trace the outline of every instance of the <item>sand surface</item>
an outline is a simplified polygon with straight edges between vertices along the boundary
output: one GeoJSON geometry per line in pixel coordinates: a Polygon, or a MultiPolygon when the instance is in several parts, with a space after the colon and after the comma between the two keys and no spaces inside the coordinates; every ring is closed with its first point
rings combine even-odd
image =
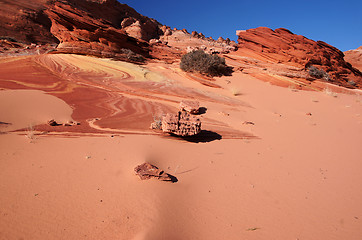
{"type": "Polygon", "coordinates": [[[0,239],[229,239],[333,239],[362,240],[362,149],[362,97],[360,92],[324,85],[324,91],[303,91],[275,86],[242,72],[236,72],[230,77],[216,78],[210,86],[203,84],[206,79],[181,73],[177,65],[154,62],[144,66],[74,55],[43,55],[34,57],[0,59],[0,125],[0,239]],[[200,117],[203,122],[204,135],[195,143],[171,137],[148,129],[154,117],[176,110],[180,99],[197,99],[206,110],[200,117]],[[146,160],[178,178],[178,182],[170,183],[154,180],[142,181],[134,175],[133,168],[146,160]],[[49,126],[45,124],[50,117],[81,122],[79,126],[49,126]],[[34,122],[33,130],[23,128],[34,122]]]}
{"type": "Polygon", "coordinates": [[[45,94],[44,92],[37,90],[2,90],[0,93],[0,112],[2,112],[0,130],[11,131],[26,128],[31,128],[39,124],[41,124],[53,119],[59,123],[72,121],[71,115],[72,111],[71,107],[61,100],[53,96],[45,94]]]}

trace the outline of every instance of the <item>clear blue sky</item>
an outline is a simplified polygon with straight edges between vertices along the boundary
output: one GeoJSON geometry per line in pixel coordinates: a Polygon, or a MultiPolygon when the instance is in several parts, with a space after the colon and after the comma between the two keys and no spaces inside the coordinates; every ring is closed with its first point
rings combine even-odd
{"type": "Polygon", "coordinates": [[[252,0],[247,1],[243,0],[207,0],[192,0],[171,1],[161,0],[157,1],[143,0],[118,0],[132,7],[141,14],[155,19],[162,24],[179,29],[185,28],[190,32],[194,30],[198,32],[202,32],[207,37],[211,36],[216,40],[220,35],[224,38],[229,37],[232,41],[237,39],[234,31],[265,26],[274,29],[282,27],[289,29],[294,33],[302,35],[314,40],[321,40],[344,51],[357,48],[362,45],[362,0],[328,0],[319,1],[303,0],[305,1],[281,0],[268,1],[252,0]]]}

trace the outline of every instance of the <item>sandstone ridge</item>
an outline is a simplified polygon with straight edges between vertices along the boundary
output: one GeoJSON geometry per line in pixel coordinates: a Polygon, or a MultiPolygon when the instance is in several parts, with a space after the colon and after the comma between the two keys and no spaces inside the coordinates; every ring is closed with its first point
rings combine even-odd
{"type": "Polygon", "coordinates": [[[332,46],[322,41],[314,41],[303,36],[294,34],[289,30],[281,28],[273,30],[266,27],[258,27],[260,28],[251,29],[244,31],[237,31],[238,39],[238,47],[240,52],[247,50],[252,52],[265,61],[273,63],[284,63],[289,65],[306,69],[311,66],[315,66],[329,74],[329,80],[334,83],[347,87],[353,87],[353,85],[361,86],[362,82],[362,74],[359,70],[355,68],[349,63],[345,61],[343,52],[332,46]]]}
{"type": "Polygon", "coordinates": [[[163,55],[171,56],[171,60],[179,57],[183,53],[191,49],[202,49],[211,53],[227,52],[235,49],[236,44],[227,39],[220,39],[216,41],[201,34],[194,32],[190,34],[183,30],[172,29],[148,17],[141,15],[132,8],[115,0],[72,0],[50,1],[38,0],[31,4],[23,0],[15,2],[4,0],[4,7],[0,12],[0,21],[4,27],[0,29],[0,40],[8,40],[1,43],[0,52],[16,54],[20,50],[27,53],[36,52],[28,50],[30,45],[34,44],[45,49],[41,53],[50,51],[64,53],[71,53],[112,58],[134,62],[140,62],[142,58],[164,58],[163,55]],[[17,44],[17,46],[9,46],[9,41],[17,44]]]}

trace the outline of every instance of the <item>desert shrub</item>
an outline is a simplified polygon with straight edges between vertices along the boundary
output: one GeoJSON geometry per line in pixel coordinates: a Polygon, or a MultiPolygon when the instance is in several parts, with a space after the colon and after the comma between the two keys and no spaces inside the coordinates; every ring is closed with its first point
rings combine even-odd
{"type": "Polygon", "coordinates": [[[10,42],[19,42],[14,38],[6,36],[0,36],[0,40],[6,40],[10,42]]]}
{"type": "Polygon", "coordinates": [[[144,57],[143,56],[132,51],[133,50],[123,48],[123,49],[120,50],[121,54],[123,54],[128,60],[138,62],[142,62],[144,61],[144,57]]]}
{"type": "Polygon", "coordinates": [[[154,120],[151,124],[150,128],[153,129],[163,130],[162,129],[162,120],[163,116],[153,116],[153,120],[154,120]]]}
{"type": "Polygon", "coordinates": [[[314,66],[310,66],[308,69],[308,71],[309,75],[315,78],[319,79],[323,78],[324,80],[329,81],[330,78],[329,77],[328,73],[325,72],[325,71],[314,66]]]}
{"type": "Polygon", "coordinates": [[[353,86],[356,86],[357,85],[355,81],[351,80],[349,80],[348,83],[353,86]]]}
{"type": "Polygon", "coordinates": [[[190,72],[198,72],[210,76],[216,76],[231,75],[231,68],[226,65],[225,59],[216,55],[207,54],[202,50],[197,50],[188,53],[182,56],[181,60],[180,67],[183,71],[190,72]]]}

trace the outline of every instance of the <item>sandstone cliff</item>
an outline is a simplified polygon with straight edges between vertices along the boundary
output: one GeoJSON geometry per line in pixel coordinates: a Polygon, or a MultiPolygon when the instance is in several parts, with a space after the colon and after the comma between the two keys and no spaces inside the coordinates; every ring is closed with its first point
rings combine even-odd
{"type": "Polygon", "coordinates": [[[46,52],[53,48],[54,51],[65,53],[73,53],[115,58],[130,61],[140,61],[142,56],[146,58],[152,57],[171,60],[180,57],[182,53],[195,49],[202,49],[208,52],[227,52],[235,49],[236,43],[221,39],[217,41],[195,32],[191,34],[184,30],[179,30],[164,26],[155,20],[142,15],[126,4],[122,4],[115,0],[62,0],[54,1],[37,0],[30,3],[24,0],[14,1],[4,0],[0,9],[0,21],[4,26],[0,31],[1,40],[7,40],[1,44],[0,51],[4,52],[10,48],[18,48],[29,49],[29,44],[48,45],[42,52],[46,52]]]}
{"type": "Polygon", "coordinates": [[[322,41],[314,41],[303,36],[294,34],[289,30],[282,28],[274,30],[264,27],[260,27],[255,29],[251,29],[244,31],[237,31],[238,39],[238,46],[240,52],[247,50],[252,52],[264,61],[275,63],[283,63],[302,68],[307,69],[311,66],[314,66],[326,72],[329,77],[328,81],[347,87],[352,87],[356,85],[361,86],[362,84],[362,74],[359,70],[355,68],[349,63],[345,61],[343,52],[332,46],[322,41]]]}
{"type": "Polygon", "coordinates": [[[56,51],[62,52],[92,55],[105,57],[122,58],[125,60],[135,60],[139,59],[138,53],[144,57],[149,57],[149,50],[147,41],[153,38],[158,38],[161,33],[160,25],[157,21],[141,15],[130,7],[115,0],[72,0],[50,1],[38,0],[30,2],[21,0],[15,2],[5,0],[0,3],[2,5],[0,9],[0,21],[4,27],[0,28],[0,38],[9,42],[15,42],[19,45],[30,44],[42,45],[47,44],[53,44],[56,51]]]}

